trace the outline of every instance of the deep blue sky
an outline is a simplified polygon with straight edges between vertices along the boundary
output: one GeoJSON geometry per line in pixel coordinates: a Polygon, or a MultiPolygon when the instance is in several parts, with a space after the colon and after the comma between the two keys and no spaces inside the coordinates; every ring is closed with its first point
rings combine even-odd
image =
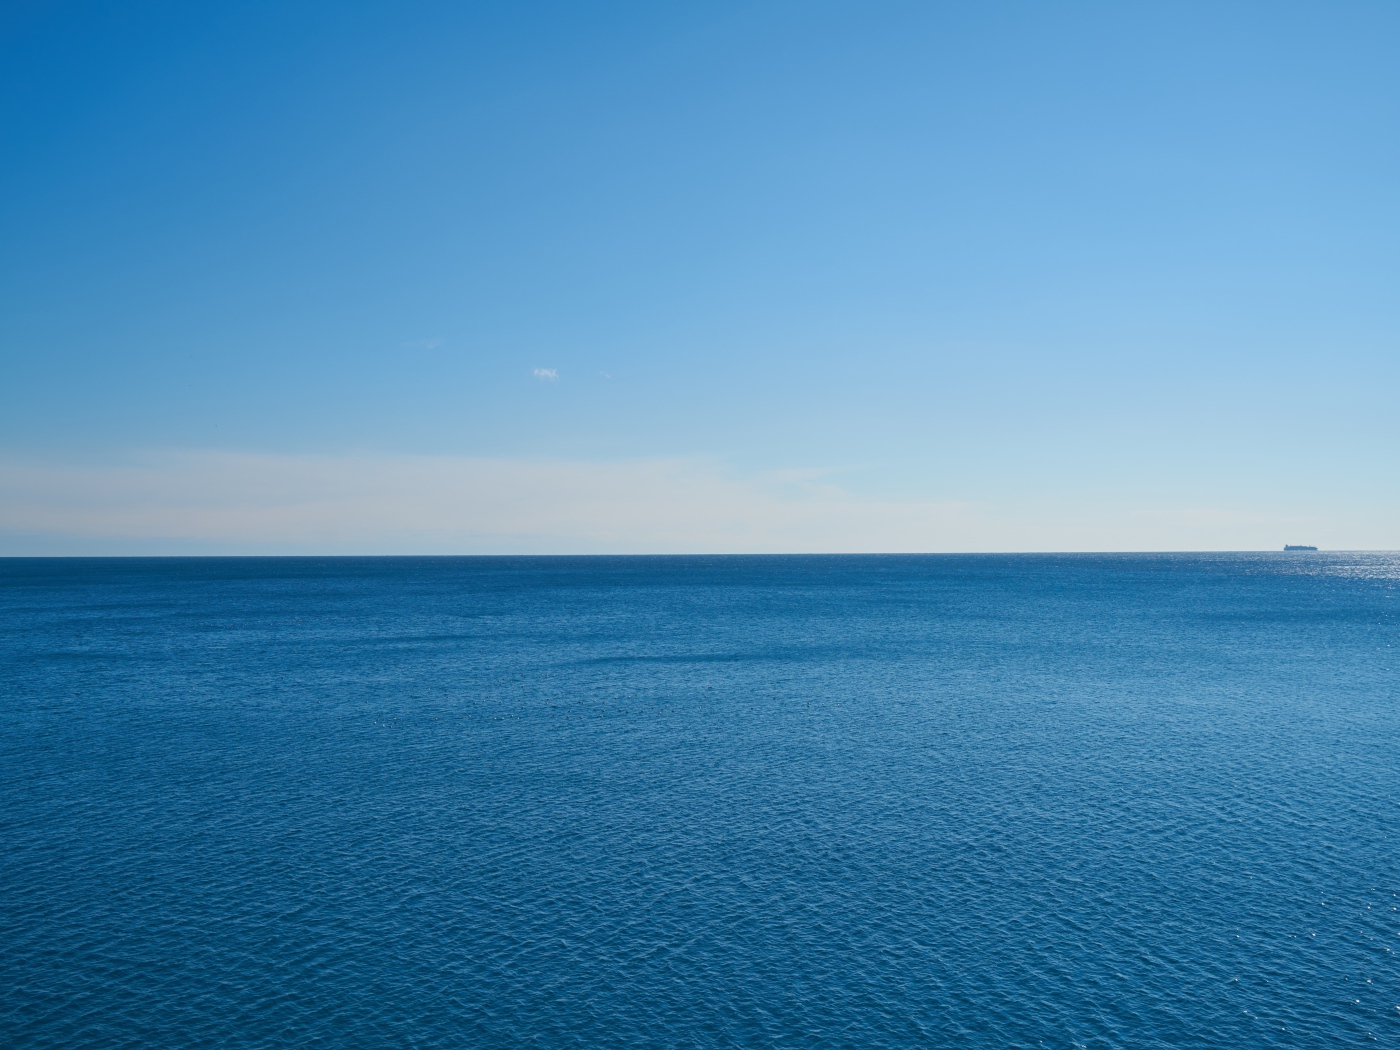
{"type": "MultiPolygon", "coordinates": [[[[101,506],[63,519],[33,506],[89,500],[96,473],[172,455],[418,462],[426,456],[510,464],[697,463],[733,483],[826,485],[838,500],[975,507],[1009,536],[985,546],[1036,546],[1042,519],[1051,546],[1269,546],[1321,536],[1335,546],[1400,546],[1400,119],[1400,7],[1393,4],[1085,4],[713,3],[705,4],[7,4],[0,16],[0,454],[29,480],[0,497],[32,509],[0,521],[12,551],[106,542],[101,506]],[[1080,544],[1072,522],[1127,516],[1232,521],[1244,531],[1086,534],[1080,544]]],[[[472,549],[522,548],[486,526],[472,549]]],[[[160,540],[159,514],[122,536],[160,540]]],[[[922,548],[979,547],[932,531],[922,548]]],[[[539,549],[593,549],[562,535],[539,549]]],[[[854,531],[850,549],[889,547],[854,531]]]]}

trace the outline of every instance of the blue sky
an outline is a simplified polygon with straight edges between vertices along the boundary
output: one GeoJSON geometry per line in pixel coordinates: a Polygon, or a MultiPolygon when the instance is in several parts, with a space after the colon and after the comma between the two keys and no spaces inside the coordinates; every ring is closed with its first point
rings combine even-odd
{"type": "Polygon", "coordinates": [[[782,550],[1247,549],[1310,541],[1333,547],[1400,548],[1400,68],[1395,4],[275,4],[16,3],[0,14],[0,553],[782,550]]]}

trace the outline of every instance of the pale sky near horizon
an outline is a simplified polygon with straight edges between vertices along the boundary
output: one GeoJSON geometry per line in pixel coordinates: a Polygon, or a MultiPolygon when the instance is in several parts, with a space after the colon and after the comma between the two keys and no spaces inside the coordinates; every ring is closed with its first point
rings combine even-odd
{"type": "Polygon", "coordinates": [[[1334,548],[1400,549],[1400,7],[1392,3],[961,4],[867,3],[552,4],[68,2],[7,3],[0,32],[0,554],[1266,549],[1299,542],[1334,548]]]}

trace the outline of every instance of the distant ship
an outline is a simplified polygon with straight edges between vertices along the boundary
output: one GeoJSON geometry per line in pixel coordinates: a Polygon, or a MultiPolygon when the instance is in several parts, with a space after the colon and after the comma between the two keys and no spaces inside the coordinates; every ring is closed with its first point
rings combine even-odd
{"type": "Polygon", "coordinates": [[[1316,551],[1319,549],[1315,546],[1303,545],[1285,545],[1284,551],[1316,551]]]}

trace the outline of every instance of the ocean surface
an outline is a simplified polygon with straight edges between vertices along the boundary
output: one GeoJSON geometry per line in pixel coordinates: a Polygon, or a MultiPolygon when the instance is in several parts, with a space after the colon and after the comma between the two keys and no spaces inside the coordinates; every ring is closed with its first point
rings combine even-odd
{"type": "Polygon", "coordinates": [[[0,1044],[7,1048],[536,1047],[1400,1047],[1400,557],[1395,554],[1233,555],[0,560],[0,1044]]]}

